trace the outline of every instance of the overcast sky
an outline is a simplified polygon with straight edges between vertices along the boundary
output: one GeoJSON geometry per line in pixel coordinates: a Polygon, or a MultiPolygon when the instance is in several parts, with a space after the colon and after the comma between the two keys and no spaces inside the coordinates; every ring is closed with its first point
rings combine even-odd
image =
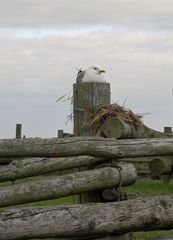
{"type": "Polygon", "coordinates": [[[0,108],[1,112],[0,131],[0,138],[15,137],[15,123],[23,123],[23,133],[28,137],[55,137],[59,128],[72,132],[73,128],[71,123],[66,124],[67,117],[72,109],[69,101],[56,103],[56,99],[72,90],[72,85],[75,81],[76,73],[75,68],[86,68],[91,65],[96,64],[106,70],[105,78],[111,85],[112,101],[122,104],[127,97],[126,106],[138,113],[149,113],[144,115],[144,123],[157,130],[163,130],[163,126],[173,126],[173,98],[172,94],[173,82],[173,0],[167,0],[0,0],[0,108]]]}

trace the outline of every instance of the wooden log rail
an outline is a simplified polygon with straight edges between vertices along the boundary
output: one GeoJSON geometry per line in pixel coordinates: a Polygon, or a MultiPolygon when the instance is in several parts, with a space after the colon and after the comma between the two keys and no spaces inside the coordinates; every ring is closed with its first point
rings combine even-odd
{"type": "Polygon", "coordinates": [[[173,229],[173,196],[158,196],[156,197],[147,197],[113,203],[97,203],[66,206],[46,207],[40,207],[16,209],[11,209],[0,213],[0,227],[1,239],[8,240],[50,238],[57,238],[55,237],[64,238],[73,237],[78,238],[87,237],[88,240],[92,236],[99,237],[114,234],[125,233],[135,231],[164,230],[173,229]]]}
{"type": "MultiPolygon", "coordinates": [[[[77,237],[59,238],[60,237],[56,238],[46,238],[40,239],[40,238],[38,239],[32,238],[32,240],[90,240],[88,239],[95,240],[129,240],[129,234],[124,234],[126,235],[120,235],[116,236],[114,235],[113,237],[113,235],[102,237],[97,238],[99,237],[94,238],[96,237],[92,238],[94,237],[91,238],[89,237],[85,238],[87,237],[79,237],[75,238],[77,237]]],[[[167,240],[172,240],[170,239],[164,239],[167,240]]],[[[155,240],[157,239],[152,239],[155,240]]],[[[150,238],[149,240],[151,240],[150,238]]]]}
{"type": "Polygon", "coordinates": [[[132,184],[136,181],[137,176],[135,168],[132,164],[119,164],[118,167],[103,167],[93,170],[68,174],[61,176],[46,177],[41,180],[37,180],[29,182],[14,185],[6,186],[0,188],[0,207],[2,207],[19,204],[31,202],[36,201],[45,200],[58,198],[70,195],[74,195],[82,192],[86,192],[90,191],[116,187],[120,185],[124,186],[132,184]]]}
{"type": "Polygon", "coordinates": [[[173,174],[173,157],[156,157],[150,162],[149,166],[151,173],[155,176],[159,177],[162,181],[164,183],[169,183],[173,174]]]}
{"type": "Polygon", "coordinates": [[[140,125],[136,126],[135,127],[132,123],[124,121],[124,120],[117,117],[111,117],[106,119],[103,125],[103,130],[102,130],[105,136],[109,138],[124,139],[130,139],[149,138],[164,138],[173,137],[173,133],[166,133],[160,132],[150,128],[145,125],[141,123],[140,125]]]}
{"type": "Polygon", "coordinates": [[[102,162],[109,161],[105,158],[100,158],[89,156],[74,156],[72,157],[68,156],[70,157],[52,158],[28,158],[11,160],[11,163],[7,164],[4,164],[0,166],[0,182],[8,181],[11,180],[11,181],[22,178],[26,178],[32,176],[40,175],[52,172],[70,169],[82,166],[86,166],[96,164],[101,164],[102,162]]]}
{"type": "Polygon", "coordinates": [[[173,155],[173,138],[157,139],[145,139],[123,140],[116,140],[107,138],[85,137],[73,137],[75,138],[61,139],[57,138],[43,139],[39,138],[27,139],[10,139],[0,140],[0,159],[2,158],[4,163],[4,158],[17,157],[59,157],[70,156],[87,155],[99,157],[114,158],[127,158],[140,157],[163,156],[169,156],[173,155]]]}
{"type": "MultiPolygon", "coordinates": [[[[17,179],[30,177],[32,176],[41,175],[53,172],[58,171],[66,170],[75,168],[85,166],[100,164],[104,162],[110,162],[110,159],[105,157],[101,158],[90,156],[68,156],[70,157],[48,158],[31,158],[17,159],[13,160],[11,157],[11,162],[8,164],[4,164],[0,166],[0,182],[13,181],[17,179]]],[[[165,165],[169,167],[169,171],[171,166],[173,165],[169,166],[171,160],[173,164],[173,156],[165,156],[161,157],[157,156],[158,157],[142,157],[128,158],[124,158],[113,160],[119,162],[119,161],[133,164],[138,163],[143,163],[150,164],[154,159],[153,170],[153,174],[158,168],[154,166],[158,165],[157,159],[162,159],[163,163],[161,168],[163,173],[165,170],[165,165]]]]}
{"type": "MultiPolygon", "coordinates": [[[[119,235],[116,237],[117,236],[102,237],[96,238],[98,237],[94,238],[96,237],[93,238],[92,236],[92,239],[93,240],[128,240],[130,239],[126,237],[125,239],[125,235],[119,235]]],[[[91,239],[90,237],[82,237],[78,238],[74,237],[70,238],[72,237],[68,238],[61,238],[57,237],[59,238],[52,238],[36,239],[31,239],[34,240],[87,240],[91,239]]],[[[164,239],[167,240],[171,240],[169,239],[164,239]]],[[[154,239],[152,240],[157,240],[155,239],[154,239]]],[[[150,238],[149,240],[151,240],[150,238]]]]}
{"type": "Polygon", "coordinates": [[[149,166],[151,171],[155,176],[159,176],[167,174],[170,174],[170,176],[173,172],[173,157],[154,157],[149,166]]]}
{"type": "MultiPolygon", "coordinates": [[[[87,237],[81,237],[77,238],[79,237],[75,238],[77,237],[63,238],[52,238],[36,239],[31,239],[34,240],[90,240],[88,239],[95,240],[129,240],[129,236],[128,238],[126,237],[124,236],[126,235],[118,235],[117,237],[112,235],[107,237],[102,237],[96,238],[98,237],[94,238],[96,237],[92,238],[94,237],[90,238],[90,237],[85,238],[87,237]]],[[[172,240],[170,239],[164,239],[167,240],[172,240]]],[[[157,239],[159,240],[164,240],[162,239],[157,239]]],[[[152,239],[155,240],[156,240],[156,239],[152,239]]],[[[151,240],[150,238],[149,240],[151,240]]]]}

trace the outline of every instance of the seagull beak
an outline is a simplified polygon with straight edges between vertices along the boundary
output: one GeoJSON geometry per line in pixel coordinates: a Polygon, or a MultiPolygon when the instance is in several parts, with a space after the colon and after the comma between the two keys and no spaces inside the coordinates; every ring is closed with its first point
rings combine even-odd
{"type": "Polygon", "coordinates": [[[104,70],[99,70],[99,74],[107,72],[104,70]]]}

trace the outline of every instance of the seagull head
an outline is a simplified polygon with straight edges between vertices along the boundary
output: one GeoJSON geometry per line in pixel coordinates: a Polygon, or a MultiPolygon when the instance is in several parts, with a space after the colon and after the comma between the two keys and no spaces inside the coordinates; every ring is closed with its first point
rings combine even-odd
{"type": "Polygon", "coordinates": [[[104,72],[106,71],[97,66],[91,66],[85,70],[81,72],[80,73],[78,77],[77,75],[78,81],[83,82],[100,82],[104,83],[106,82],[104,78],[102,73],[106,73],[104,72]],[[80,77],[80,81],[79,79],[80,77]]]}
{"type": "Polygon", "coordinates": [[[97,66],[91,66],[87,69],[86,70],[86,71],[91,73],[94,74],[101,75],[102,73],[106,73],[104,72],[106,71],[97,66]]]}

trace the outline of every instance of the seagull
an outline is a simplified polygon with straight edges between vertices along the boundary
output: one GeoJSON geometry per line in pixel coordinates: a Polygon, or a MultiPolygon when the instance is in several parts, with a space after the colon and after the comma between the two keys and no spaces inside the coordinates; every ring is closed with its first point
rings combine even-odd
{"type": "Polygon", "coordinates": [[[77,83],[88,82],[100,82],[104,83],[106,82],[103,76],[103,73],[105,73],[105,70],[101,69],[97,66],[91,66],[85,70],[79,69],[78,70],[76,81],[77,83]]]}

